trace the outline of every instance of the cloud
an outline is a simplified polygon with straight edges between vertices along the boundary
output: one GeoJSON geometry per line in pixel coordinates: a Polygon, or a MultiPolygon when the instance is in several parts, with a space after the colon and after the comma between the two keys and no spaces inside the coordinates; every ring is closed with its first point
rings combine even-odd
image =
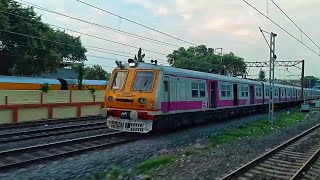
{"type": "Polygon", "coordinates": [[[169,9],[170,8],[168,8],[162,4],[158,3],[154,2],[156,1],[148,0],[127,0],[128,3],[140,5],[141,6],[152,11],[157,15],[165,16],[169,16],[171,13],[169,9]]]}

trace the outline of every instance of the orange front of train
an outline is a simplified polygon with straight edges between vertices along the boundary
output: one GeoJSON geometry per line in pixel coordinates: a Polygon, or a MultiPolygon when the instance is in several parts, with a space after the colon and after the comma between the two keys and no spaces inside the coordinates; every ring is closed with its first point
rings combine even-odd
{"type": "Polygon", "coordinates": [[[156,102],[156,95],[158,84],[160,71],[155,65],[143,63],[139,63],[129,59],[127,64],[123,64],[120,62],[116,62],[118,67],[113,70],[109,83],[106,90],[104,102],[106,107],[101,110],[101,115],[107,118],[107,125],[110,129],[114,129],[122,131],[146,133],[152,130],[153,121],[154,115],[159,114],[159,108],[156,102]]]}

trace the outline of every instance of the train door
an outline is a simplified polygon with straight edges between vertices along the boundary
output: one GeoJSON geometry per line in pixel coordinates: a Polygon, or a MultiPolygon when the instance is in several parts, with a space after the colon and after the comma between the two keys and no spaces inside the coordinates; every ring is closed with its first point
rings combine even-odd
{"type": "Polygon", "coordinates": [[[210,82],[210,108],[215,108],[217,107],[216,96],[217,98],[216,93],[216,88],[217,82],[210,82]]]}
{"type": "Polygon", "coordinates": [[[279,94],[277,95],[279,95],[278,99],[279,97],[279,103],[281,100],[281,88],[277,89],[279,90],[279,94]]]}
{"type": "Polygon", "coordinates": [[[164,76],[163,82],[163,86],[164,98],[163,105],[164,107],[162,108],[164,112],[169,112],[170,110],[170,80],[169,76],[164,76]]]}
{"type": "Polygon", "coordinates": [[[238,84],[233,84],[233,95],[234,97],[233,102],[233,106],[238,106],[238,84]]]}
{"type": "Polygon", "coordinates": [[[255,85],[250,85],[250,104],[254,104],[254,99],[255,93],[254,89],[255,91],[254,86],[255,85]]]}
{"type": "Polygon", "coordinates": [[[265,94],[264,83],[262,83],[262,100],[263,98],[262,104],[266,103],[265,102],[265,94]]]}
{"type": "Polygon", "coordinates": [[[285,89],[285,101],[287,101],[287,89],[285,89]]]}

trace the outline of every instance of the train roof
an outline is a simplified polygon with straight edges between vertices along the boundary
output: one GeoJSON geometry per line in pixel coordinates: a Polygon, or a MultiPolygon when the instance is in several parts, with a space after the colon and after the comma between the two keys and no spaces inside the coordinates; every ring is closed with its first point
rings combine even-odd
{"type": "Polygon", "coordinates": [[[0,82],[3,83],[27,83],[42,84],[46,83],[51,84],[60,84],[60,81],[56,79],[51,79],[35,77],[29,77],[11,76],[6,76],[0,75],[0,82]]]}
{"type": "MultiPolygon", "coordinates": [[[[193,77],[197,78],[206,79],[216,80],[232,82],[237,83],[248,83],[253,84],[260,85],[263,83],[268,86],[269,82],[257,81],[245,79],[234,77],[226,76],[215,74],[190,70],[172,67],[168,66],[164,66],[147,63],[145,63],[139,62],[136,68],[147,69],[157,69],[161,70],[164,74],[180,75],[184,77],[193,77]]],[[[291,86],[279,84],[274,83],[276,87],[291,88],[295,86],[291,86]]],[[[130,68],[127,63],[122,65],[126,68],[130,68]]],[[[298,88],[300,87],[296,87],[294,88],[298,88]]],[[[118,69],[120,68],[115,68],[118,69]]]]}

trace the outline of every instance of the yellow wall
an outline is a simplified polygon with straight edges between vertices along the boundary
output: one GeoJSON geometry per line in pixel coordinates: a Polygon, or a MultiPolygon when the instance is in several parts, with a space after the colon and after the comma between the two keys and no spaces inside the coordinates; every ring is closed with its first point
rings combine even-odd
{"type": "Polygon", "coordinates": [[[96,115],[100,113],[101,107],[100,105],[91,105],[89,106],[82,106],[81,109],[81,116],[94,115],[96,115]]]}
{"type": "MultiPolygon", "coordinates": [[[[5,96],[8,96],[8,105],[29,104],[40,104],[41,100],[41,95],[42,91],[36,90],[0,90],[0,105],[5,105],[5,96]]],[[[32,121],[42,119],[48,119],[48,107],[42,108],[26,108],[18,109],[18,122],[32,121]]],[[[70,90],[49,90],[47,93],[43,92],[43,104],[54,103],[70,103],[70,90]]],[[[54,107],[52,112],[53,118],[68,118],[77,116],[77,107],[73,106],[69,107],[65,106],[63,107],[54,107]]],[[[72,90],[72,102],[93,102],[94,100],[93,96],[91,91],[79,90],[72,90]]],[[[92,115],[98,115],[100,111],[101,107],[100,105],[83,105],[81,108],[81,116],[92,115]]],[[[12,110],[0,109],[0,124],[13,123],[12,110]]],[[[103,102],[105,90],[96,90],[95,94],[96,98],[96,102],[103,102]]]]}
{"type": "Polygon", "coordinates": [[[48,109],[46,108],[26,108],[24,109],[19,109],[18,112],[18,122],[23,122],[36,120],[43,119],[47,119],[48,117],[48,109]]]}
{"type": "MultiPolygon", "coordinates": [[[[5,103],[5,96],[8,96],[8,104],[39,104],[41,99],[41,91],[37,90],[0,90],[0,105],[4,105],[5,103]]],[[[43,92],[43,103],[69,103],[70,99],[70,90],[50,90],[47,92],[43,92]]],[[[72,93],[72,102],[93,102],[94,99],[92,94],[91,91],[81,90],[73,90],[72,93]]],[[[96,98],[96,102],[103,102],[103,101],[105,90],[98,90],[95,92],[96,98]]]]}
{"type": "Polygon", "coordinates": [[[66,90],[58,90],[56,91],[48,91],[47,93],[43,93],[43,103],[69,103],[70,93],[70,91],[66,90]]]}
{"type": "Polygon", "coordinates": [[[4,100],[5,96],[8,96],[8,104],[35,104],[40,102],[40,92],[42,91],[32,90],[0,90],[0,99],[4,99],[0,102],[2,104],[4,104],[4,100]]]}
{"type": "Polygon", "coordinates": [[[89,91],[78,90],[74,90],[73,92],[72,90],[72,102],[93,102],[93,94],[89,91]]]}
{"type": "Polygon", "coordinates": [[[77,107],[55,107],[57,108],[53,108],[53,118],[65,118],[76,117],[77,113],[76,115],[77,107]]]}
{"type": "Polygon", "coordinates": [[[96,91],[95,94],[96,98],[96,102],[104,102],[105,90],[98,90],[100,91],[96,91]]]}
{"type": "Polygon", "coordinates": [[[5,124],[12,123],[12,110],[0,110],[0,124],[5,124]]]}

